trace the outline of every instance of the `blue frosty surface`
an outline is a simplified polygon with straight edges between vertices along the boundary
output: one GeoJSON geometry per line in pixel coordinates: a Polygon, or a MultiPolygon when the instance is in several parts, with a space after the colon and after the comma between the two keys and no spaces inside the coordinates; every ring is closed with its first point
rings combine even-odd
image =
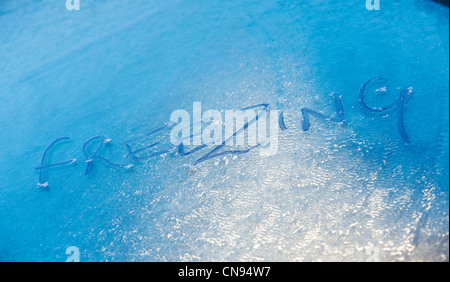
{"type": "MultiPolygon", "coordinates": [[[[2,0],[0,9],[0,261],[66,261],[66,247],[77,246],[81,261],[352,261],[378,260],[386,261],[449,260],[449,31],[448,8],[432,1],[402,0],[381,2],[381,11],[367,11],[364,1],[294,1],[168,0],[164,1],[122,0],[95,1],[81,0],[80,11],[66,11],[65,0],[20,1],[2,0]],[[279,152],[275,156],[262,157],[256,151],[245,156],[223,156],[203,162],[200,168],[191,170],[185,166],[206,154],[208,150],[182,157],[176,151],[134,164],[130,170],[113,169],[96,159],[88,175],[82,145],[93,136],[105,135],[112,140],[101,149],[100,155],[117,164],[131,163],[124,142],[163,126],[175,109],[191,110],[194,101],[201,101],[203,109],[238,109],[264,103],[285,112],[283,123],[290,129],[279,137],[279,152]],[[414,87],[405,111],[405,126],[411,142],[405,146],[398,132],[396,111],[380,116],[364,113],[357,102],[361,84],[374,77],[386,77],[386,94],[375,87],[367,97],[367,104],[383,107],[398,99],[401,89],[414,87]],[[341,97],[348,123],[340,125],[311,117],[311,127],[306,133],[302,129],[301,109],[306,107],[330,116],[334,111],[332,92],[341,97]],[[50,142],[66,135],[72,141],[58,143],[49,154],[49,162],[54,163],[77,159],[77,164],[49,169],[45,173],[48,189],[37,188],[41,158],[50,142]]],[[[139,140],[132,145],[137,149],[168,139],[158,133],[152,140],[139,140]]],[[[152,152],[171,149],[158,144],[152,152]]]]}

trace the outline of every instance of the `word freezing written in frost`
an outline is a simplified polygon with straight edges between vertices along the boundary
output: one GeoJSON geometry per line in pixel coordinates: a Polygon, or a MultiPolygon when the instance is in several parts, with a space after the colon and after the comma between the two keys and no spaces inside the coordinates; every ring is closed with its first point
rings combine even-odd
{"type": "MultiPolygon", "coordinates": [[[[182,165],[191,169],[199,168],[199,164],[213,158],[226,155],[244,155],[259,147],[261,156],[268,156],[275,155],[278,151],[278,129],[285,133],[289,132],[284,119],[284,111],[278,114],[277,110],[270,110],[269,104],[260,104],[244,108],[238,111],[225,111],[225,123],[219,111],[207,111],[202,115],[200,102],[193,102],[193,124],[188,112],[181,110],[177,110],[172,113],[170,120],[162,126],[143,135],[124,142],[127,152],[126,157],[135,162],[143,161],[169,153],[176,153],[183,157],[193,154],[214,145],[212,150],[191,163],[182,165]],[[171,145],[166,145],[164,149],[156,151],[151,151],[154,147],[165,144],[158,142],[137,149],[132,147],[139,141],[148,140],[152,137],[171,128],[170,137],[171,145]],[[244,146],[244,132],[247,132],[248,149],[240,149],[223,150],[227,146],[244,146]],[[198,146],[187,152],[186,146],[198,146]],[[269,126],[267,126],[267,118],[269,118],[269,126]],[[254,123],[256,127],[251,127],[254,123]]],[[[397,125],[399,134],[405,144],[409,144],[410,140],[405,128],[405,108],[407,100],[412,93],[412,87],[400,91],[399,99],[389,105],[382,107],[369,107],[365,101],[368,90],[372,84],[381,82],[385,84],[386,78],[373,78],[363,84],[360,90],[358,101],[360,107],[366,114],[378,114],[390,111],[397,111],[397,125]]],[[[121,164],[114,162],[103,156],[99,155],[101,150],[113,140],[106,136],[100,135],[92,137],[84,143],[83,149],[86,165],[85,175],[89,174],[96,163],[102,163],[107,166],[114,169],[126,170],[131,168],[135,165],[129,163],[121,164]],[[98,143],[94,151],[91,147],[93,143],[98,143]]],[[[302,130],[307,131],[311,128],[310,116],[329,122],[343,125],[347,122],[341,97],[336,97],[331,93],[334,103],[336,116],[332,117],[307,108],[301,108],[302,120],[302,130]]],[[[38,187],[48,187],[48,183],[45,179],[44,173],[51,168],[68,166],[77,162],[76,158],[56,163],[49,163],[49,155],[53,147],[58,143],[70,140],[70,137],[62,137],[53,141],[47,148],[42,157],[40,166],[35,168],[39,173],[38,187]]],[[[375,92],[386,92],[386,87],[381,87],[375,92]]]]}

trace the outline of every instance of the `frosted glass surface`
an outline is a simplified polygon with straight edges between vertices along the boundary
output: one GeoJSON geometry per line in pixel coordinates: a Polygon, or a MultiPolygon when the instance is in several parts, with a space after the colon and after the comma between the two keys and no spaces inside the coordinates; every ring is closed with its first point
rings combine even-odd
{"type": "MultiPolygon", "coordinates": [[[[381,261],[448,261],[449,233],[449,35],[448,8],[432,1],[382,1],[381,11],[367,11],[364,1],[222,1],[214,0],[118,1],[82,1],[80,11],[67,11],[63,1],[22,1],[2,0],[0,9],[0,261],[66,261],[66,247],[77,246],[82,261],[366,261],[375,253],[381,261]],[[169,121],[170,115],[176,109],[191,111],[195,101],[201,101],[203,109],[237,109],[264,103],[285,113],[286,134],[280,133],[278,154],[263,158],[257,153],[223,156],[203,162],[198,170],[185,167],[209,151],[205,150],[185,157],[172,152],[135,164],[131,170],[119,170],[97,163],[87,176],[83,144],[91,137],[103,134],[112,139],[100,154],[117,163],[127,163],[125,141],[147,133],[169,121]],[[380,116],[363,113],[357,101],[362,83],[376,77],[387,78],[387,95],[377,95],[372,88],[366,104],[382,107],[397,99],[401,89],[414,87],[405,109],[405,126],[411,140],[409,145],[404,144],[398,132],[396,111],[380,116]],[[332,94],[341,97],[348,123],[341,125],[314,118],[308,131],[303,132],[301,109],[305,107],[329,115],[334,113],[332,94]],[[45,149],[54,140],[66,136],[72,140],[56,146],[49,156],[52,163],[77,158],[76,165],[47,170],[48,190],[36,187],[39,177],[38,167],[45,149]]],[[[168,141],[167,133],[155,135],[154,140],[168,141]]],[[[137,147],[149,144],[145,139],[137,147]]]]}

